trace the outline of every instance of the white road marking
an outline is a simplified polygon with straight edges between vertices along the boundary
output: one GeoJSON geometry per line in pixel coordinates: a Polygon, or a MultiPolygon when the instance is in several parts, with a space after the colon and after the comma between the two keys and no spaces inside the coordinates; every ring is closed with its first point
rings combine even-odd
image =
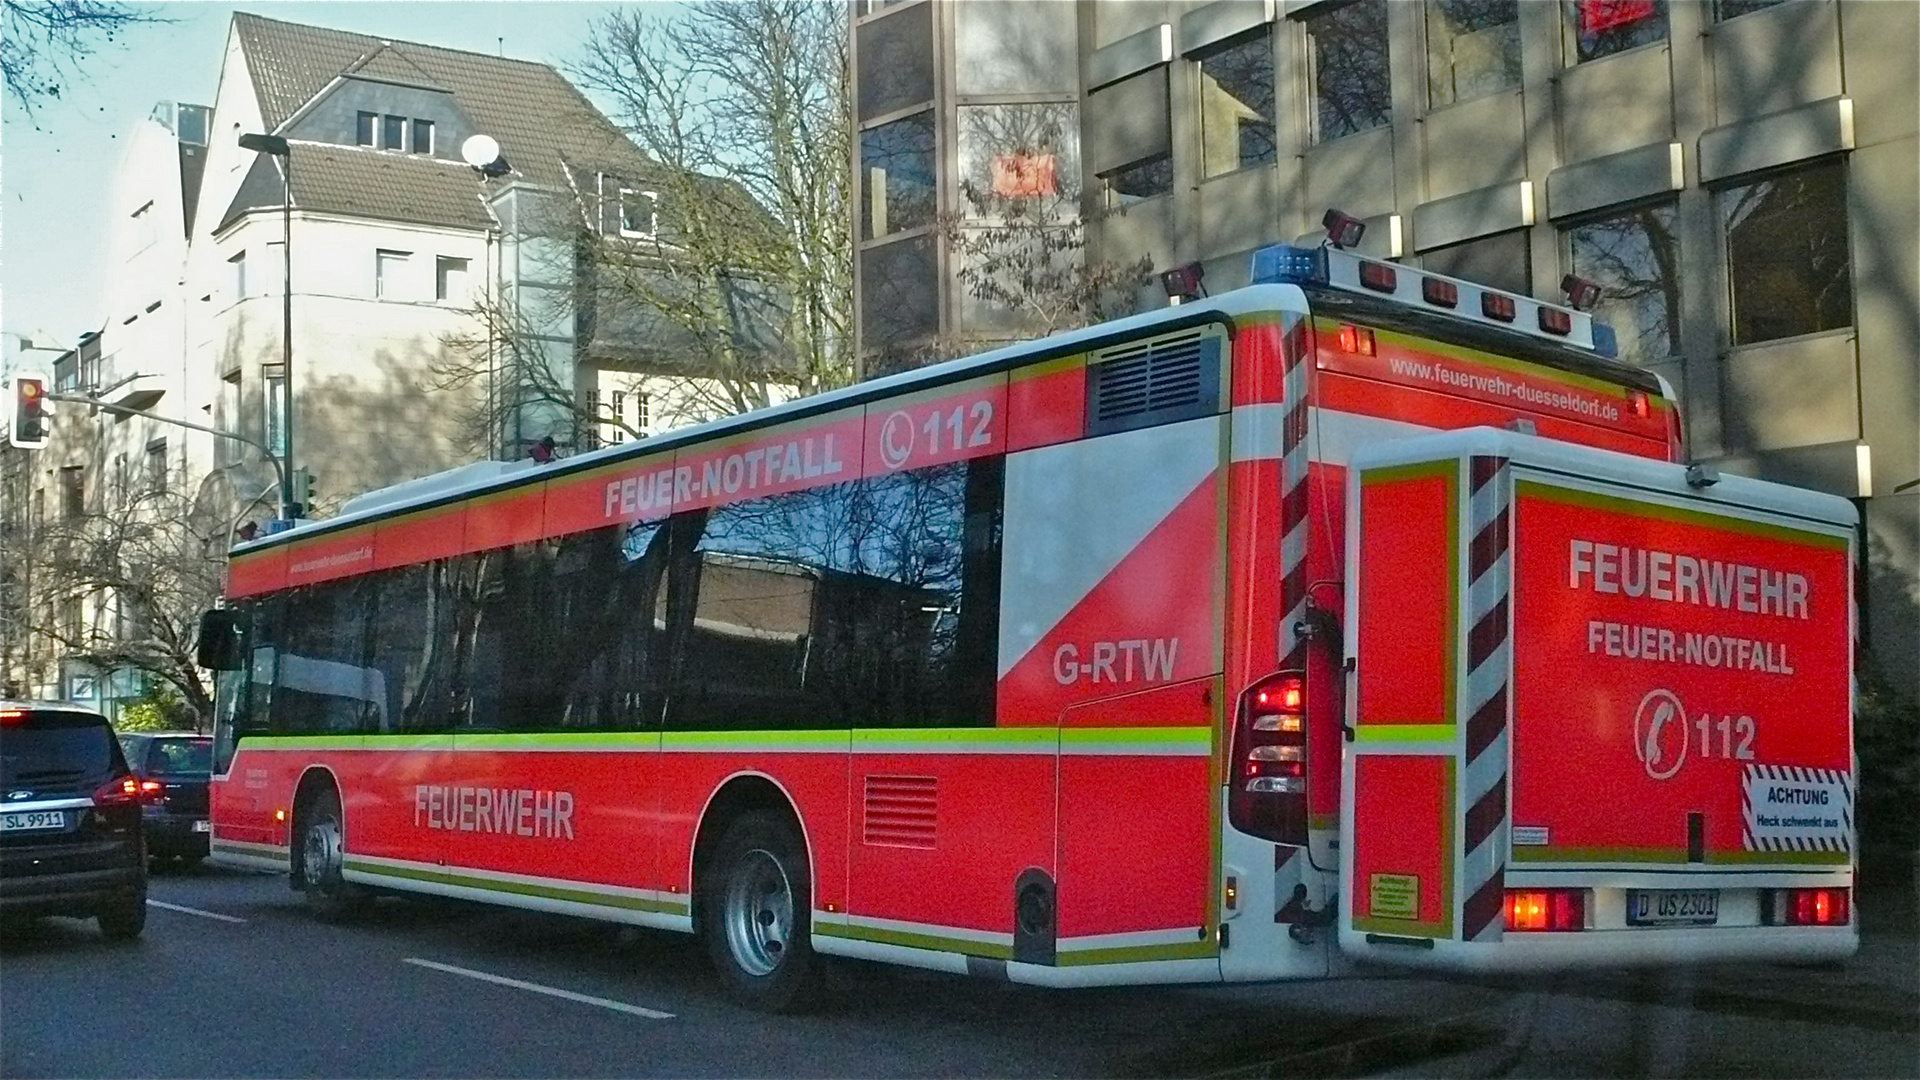
{"type": "Polygon", "coordinates": [[[603,998],[560,989],[417,958],[405,958],[405,963],[501,985],[610,1009],[652,1019],[673,1019],[673,1014],[603,998]]]}
{"type": "Polygon", "coordinates": [[[145,902],[150,906],[181,913],[193,915],[238,924],[248,922],[243,918],[155,900],[149,899],[145,902]]]}

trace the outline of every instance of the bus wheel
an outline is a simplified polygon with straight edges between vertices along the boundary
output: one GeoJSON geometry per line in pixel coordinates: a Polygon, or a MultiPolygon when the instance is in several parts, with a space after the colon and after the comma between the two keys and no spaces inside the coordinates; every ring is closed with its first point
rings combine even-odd
{"type": "Polygon", "coordinates": [[[745,814],[728,826],[713,854],[712,870],[704,874],[700,887],[701,923],[707,950],[728,995],[743,1005],[769,1012],[792,1012],[810,1004],[819,966],[810,946],[810,879],[802,842],[782,817],[764,811],[745,814]]]}
{"type": "Polygon", "coordinates": [[[342,815],[337,794],[328,791],[315,797],[300,816],[300,883],[309,909],[322,921],[333,922],[345,921],[364,910],[371,898],[362,890],[345,881],[343,875],[344,857],[342,815]]]}

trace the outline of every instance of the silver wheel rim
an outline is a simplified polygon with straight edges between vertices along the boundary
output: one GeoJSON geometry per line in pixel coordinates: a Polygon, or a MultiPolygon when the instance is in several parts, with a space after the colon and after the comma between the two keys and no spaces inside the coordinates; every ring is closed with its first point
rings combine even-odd
{"type": "Polygon", "coordinates": [[[328,880],[339,868],[341,853],[340,831],[337,821],[329,818],[313,823],[306,831],[303,846],[303,874],[306,884],[311,887],[324,886],[328,880]]]}
{"type": "Polygon", "coordinates": [[[794,902],[790,883],[778,860],[764,848],[748,851],[731,876],[723,899],[722,921],[731,954],[740,968],[755,977],[764,977],[780,967],[794,928],[794,902]]]}

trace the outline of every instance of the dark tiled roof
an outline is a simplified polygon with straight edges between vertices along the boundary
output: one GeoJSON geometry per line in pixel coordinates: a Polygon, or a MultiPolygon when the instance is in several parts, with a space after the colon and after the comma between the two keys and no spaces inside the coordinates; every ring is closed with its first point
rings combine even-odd
{"type": "MultiPolygon", "coordinates": [[[[294,142],[293,202],[296,209],[483,231],[495,223],[482,201],[482,189],[464,163],[316,143],[294,142]]],[[[221,229],[247,210],[280,206],[282,195],[278,159],[262,154],[255,162],[221,221],[221,229]]]]}
{"type": "Polygon", "coordinates": [[[407,155],[388,154],[366,149],[299,143],[294,152],[299,155],[293,170],[293,198],[296,209],[340,213],[397,221],[486,230],[495,223],[483,203],[481,187],[466,164],[407,155]]]}
{"type": "Polygon", "coordinates": [[[562,162],[588,163],[617,172],[645,169],[647,159],[568,81],[546,64],[405,42],[389,42],[370,36],[274,20],[241,11],[233,16],[234,29],[245,54],[267,128],[272,131],[336,78],[361,61],[393,74],[395,81],[415,81],[397,73],[417,69],[435,86],[450,90],[479,130],[496,138],[513,169],[533,182],[561,186],[567,182],[562,162]]]}
{"type": "Polygon", "coordinates": [[[371,54],[349,66],[343,73],[372,79],[435,90],[447,90],[391,45],[383,45],[371,54]]]}

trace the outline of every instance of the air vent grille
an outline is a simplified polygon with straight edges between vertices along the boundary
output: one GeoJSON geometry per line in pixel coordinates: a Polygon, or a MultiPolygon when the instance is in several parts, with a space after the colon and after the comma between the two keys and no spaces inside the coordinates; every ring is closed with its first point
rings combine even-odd
{"type": "Polygon", "coordinates": [[[1218,410],[1220,336],[1207,330],[1197,330],[1112,349],[1091,358],[1089,369],[1088,434],[1096,435],[1211,415],[1218,410]]]}
{"type": "Polygon", "coordinates": [[[864,801],[863,842],[867,845],[931,849],[935,847],[937,811],[937,778],[931,777],[870,775],[865,778],[864,801]]]}

